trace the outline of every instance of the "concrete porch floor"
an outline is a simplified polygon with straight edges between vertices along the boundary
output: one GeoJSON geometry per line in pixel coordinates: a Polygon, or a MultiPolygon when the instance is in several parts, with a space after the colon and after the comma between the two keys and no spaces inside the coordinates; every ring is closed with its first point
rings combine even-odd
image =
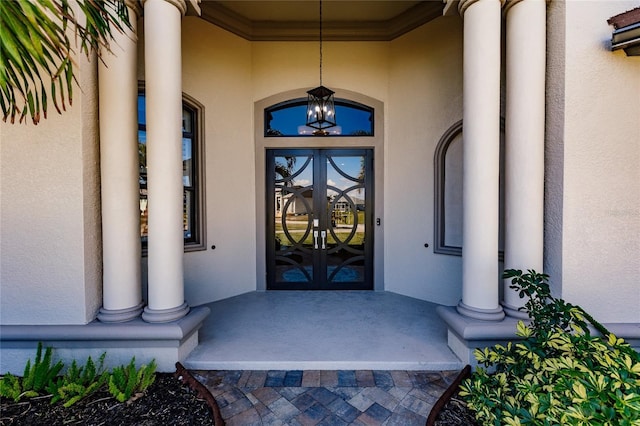
{"type": "Polygon", "coordinates": [[[460,370],[464,365],[447,346],[447,328],[436,312],[436,304],[388,292],[328,291],[272,291],[268,292],[252,292],[205,305],[212,310],[199,332],[199,345],[183,363],[186,368],[196,370],[420,370],[427,371],[460,370]]]}

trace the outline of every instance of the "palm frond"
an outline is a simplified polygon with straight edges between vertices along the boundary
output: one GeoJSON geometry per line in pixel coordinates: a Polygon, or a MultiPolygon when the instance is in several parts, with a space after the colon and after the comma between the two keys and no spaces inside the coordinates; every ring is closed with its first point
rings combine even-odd
{"type": "Polygon", "coordinates": [[[76,13],[70,2],[75,0],[13,0],[0,2],[0,105],[3,121],[22,122],[28,114],[35,125],[40,121],[41,112],[46,119],[49,97],[59,114],[66,109],[66,104],[72,104],[75,79],[73,57],[76,49],[87,57],[94,51],[99,55],[110,51],[110,43],[116,31],[122,32],[131,27],[125,0],[76,0],[80,14],[76,13]]]}

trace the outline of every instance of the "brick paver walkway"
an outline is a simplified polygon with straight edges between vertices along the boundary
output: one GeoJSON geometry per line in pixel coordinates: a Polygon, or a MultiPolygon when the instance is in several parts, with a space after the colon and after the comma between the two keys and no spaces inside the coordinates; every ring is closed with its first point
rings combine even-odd
{"type": "Polygon", "coordinates": [[[333,426],[346,425],[424,425],[433,405],[457,375],[457,371],[432,372],[422,371],[375,371],[371,370],[309,371],[275,371],[192,371],[193,376],[206,386],[215,398],[227,425],[329,425],[333,426]]]}

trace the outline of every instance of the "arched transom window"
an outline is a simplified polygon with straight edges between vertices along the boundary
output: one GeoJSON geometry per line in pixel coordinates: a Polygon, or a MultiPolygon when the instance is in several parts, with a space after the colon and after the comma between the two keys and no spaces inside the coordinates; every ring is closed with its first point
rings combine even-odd
{"type": "MultiPolygon", "coordinates": [[[[307,98],[297,98],[273,105],[264,109],[264,137],[273,137],[312,136],[315,129],[306,126],[307,98]]],[[[337,126],[326,129],[330,136],[374,136],[374,109],[363,104],[343,99],[336,99],[335,102],[337,126]]]]}

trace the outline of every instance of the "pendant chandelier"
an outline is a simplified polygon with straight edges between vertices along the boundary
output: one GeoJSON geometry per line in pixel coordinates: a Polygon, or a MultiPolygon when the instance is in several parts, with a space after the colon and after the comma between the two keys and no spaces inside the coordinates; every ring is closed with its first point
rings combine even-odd
{"type": "Polygon", "coordinates": [[[308,96],[306,125],[317,130],[312,133],[315,135],[326,135],[330,133],[326,129],[336,126],[335,108],[334,101],[334,92],[322,85],[322,56],[323,52],[322,47],[322,0],[319,0],[319,65],[320,85],[317,87],[307,92],[308,96]]]}

